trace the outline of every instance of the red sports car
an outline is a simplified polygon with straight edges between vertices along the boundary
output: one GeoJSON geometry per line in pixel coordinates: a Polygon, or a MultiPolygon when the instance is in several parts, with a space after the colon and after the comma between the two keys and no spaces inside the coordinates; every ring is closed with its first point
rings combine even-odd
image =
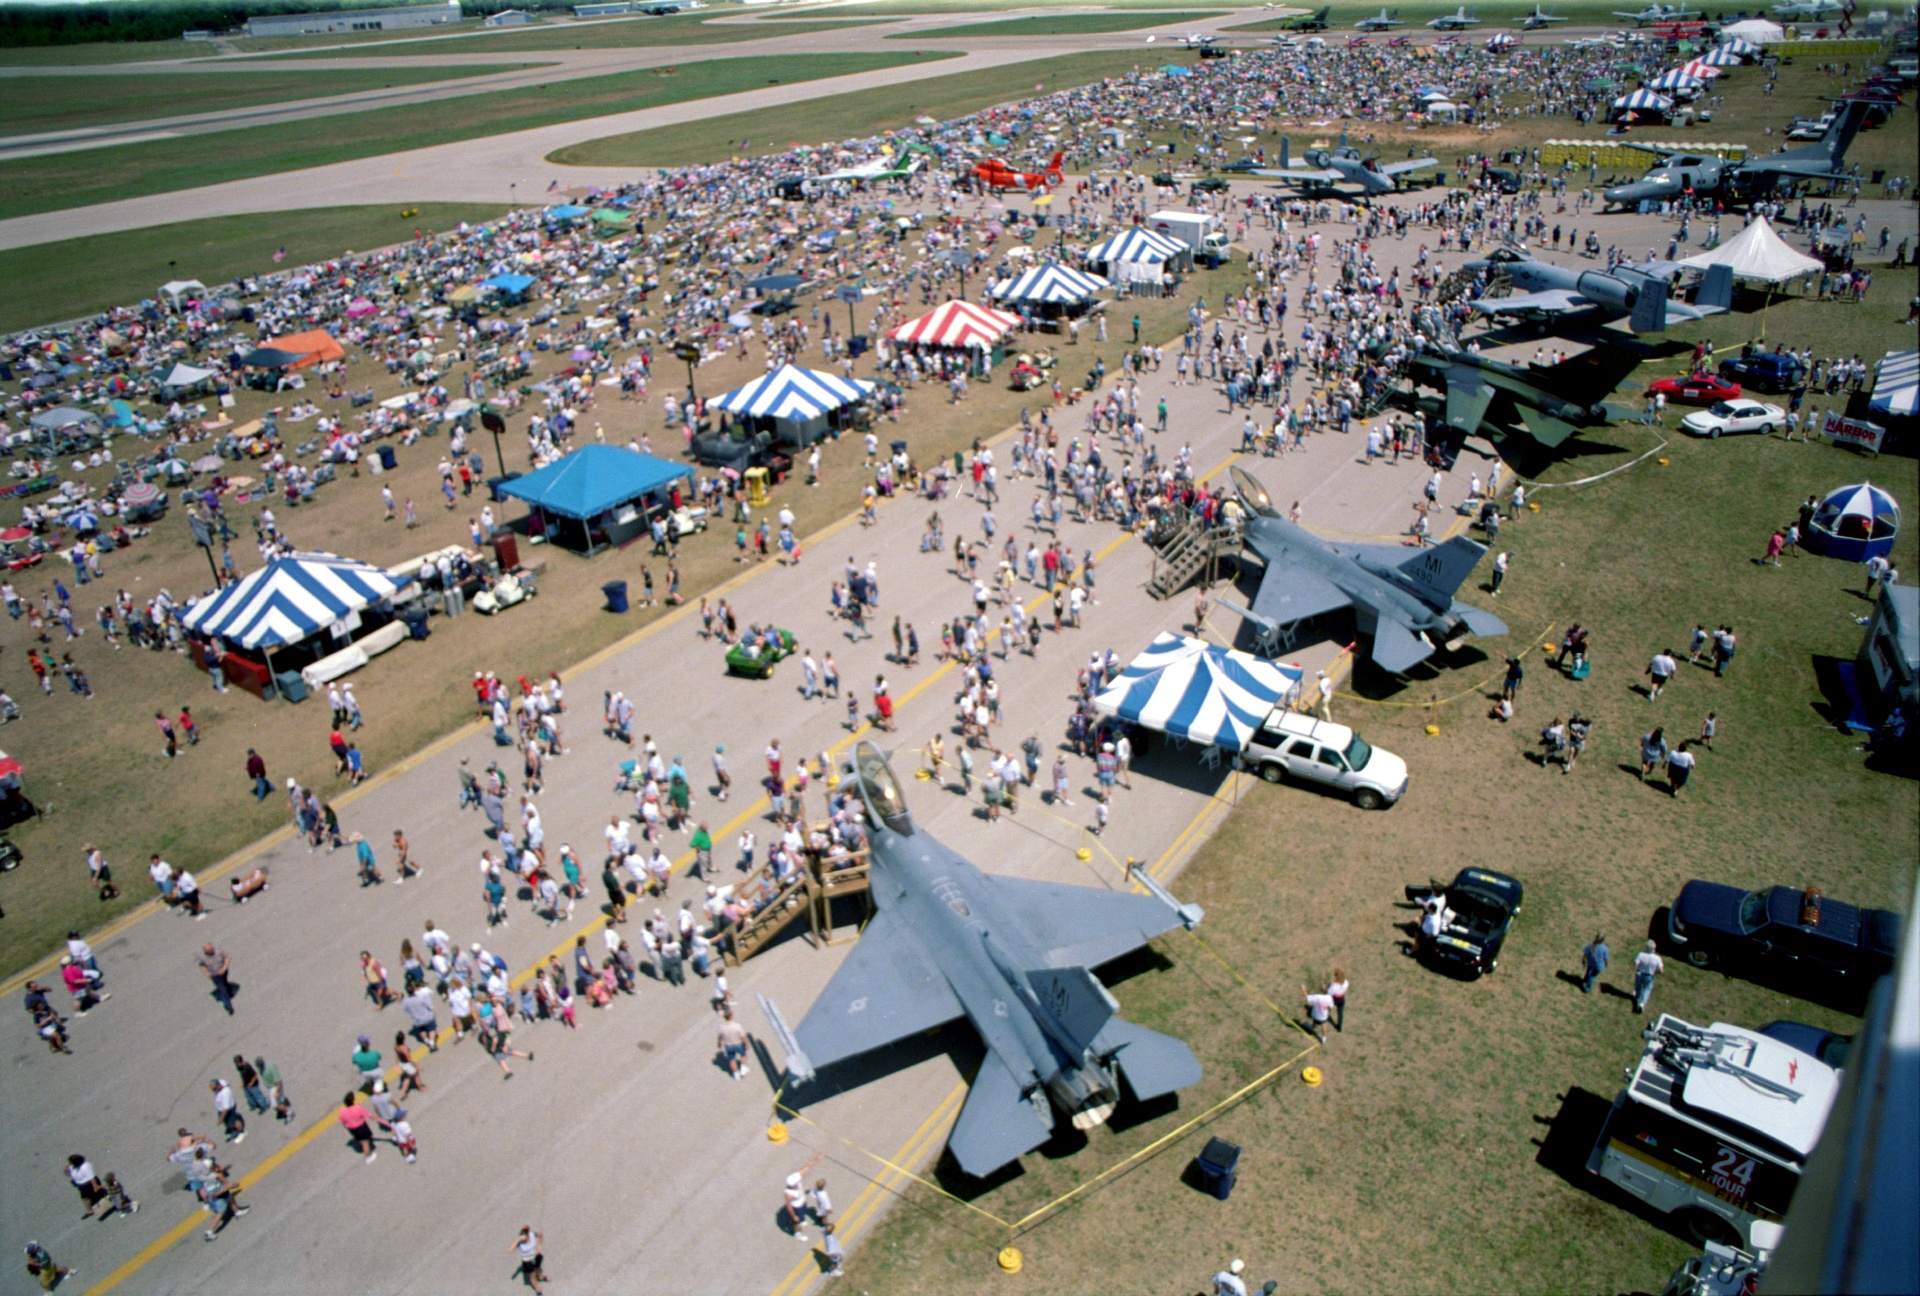
{"type": "Polygon", "coordinates": [[[1721,401],[1738,398],[1742,391],[1741,385],[1708,373],[1698,373],[1687,376],[1663,378],[1649,384],[1649,392],[1664,394],[1670,403],[1709,406],[1721,401]]]}

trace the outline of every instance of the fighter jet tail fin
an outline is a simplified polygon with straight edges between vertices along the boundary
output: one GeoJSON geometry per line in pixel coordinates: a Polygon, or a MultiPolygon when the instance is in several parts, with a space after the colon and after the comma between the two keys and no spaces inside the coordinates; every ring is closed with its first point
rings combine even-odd
{"type": "Polygon", "coordinates": [[[1027,972],[1026,977],[1039,1003],[1077,1048],[1087,1049],[1117,1012],[1118,1004],[1085,966],[1037,969],[1027,972]]]}
{"type": "Polygon", "coordinates": [[[1730,308],[1733,283],[1733,271],[1731,265],[1717,264],[1709,268],[1696,295],[1694,306],[1702,311],[1724,312],[1730,308]]]}
{"type": "Polygon", "coordinates": [[[1837,169],[1854,139],[1864,124],[1870,110],[1869,104],[1862,100],[1850,99],[1842,102],[1839,113],[1831,124],[1819,147],[1830,157],[1833,166],[1837,169]]]}
{"type": "Polygon", "coordinates": [[[1383,615],[1378,619],[1373,635],[1372,661],[1389,674],[1402,674],[1433,655],[1434,647],[1422,637],[1414,635],[1404,624],[1383,615]]]}
{"type": "Polygon", "coordinates": [[[1400,564],[1400,571],[1416,583],[1437,607],[1446,607],[1486,551],[1484,546],[1463,536],[1457,536],[1443,544],[1418,550],[1400,564]]]}
{"type": "Polygon", "coordinates": [[[1279,146],[1279,167],[1284,170],[1291,165],[1290,146],[1290,139],[1283,133],[1279,146]]]}
{"type": "Polygon", "coordinates": [[[1670,290],[1666,281],[1661,279],[1642,280],[1629,321],[1629,328],[1636,333],[1663,332],[1667,329],[1668,315],[1667,307],[1670,290]]]}
{"type": "Polygon", "coordinates": [[[989,1049],[972,1084],[966,1103],[947,1143],[962,1171],[977,1178],[986,1176],[1045,1142],[1052,1132],[1052,1108],[1043,1101],[1037,1104],[1022,1092],[1020,1084],[997,1053],[989,1049]]]}
{"type": "Polygon", "coordinates": [[[1160,1097],[1197,1083],[1203,1075],[1201,1064],[1188,1046],[1181,1041],[1117,1017],[1108,1022],[1095,1046],[1096,1053],[1111,1060],[1124,1077],[1135,1098],[1144,1101],[1160,1097]]]}

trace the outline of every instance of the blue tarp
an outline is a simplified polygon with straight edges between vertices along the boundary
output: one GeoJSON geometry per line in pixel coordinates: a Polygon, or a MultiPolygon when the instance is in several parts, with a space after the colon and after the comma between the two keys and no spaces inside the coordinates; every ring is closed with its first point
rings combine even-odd
{"type": "Polygon", "coordinates": [[[534,286],[535,280],[530,276],[509,273],[496,275],[482,282],[481,287],[494,289],[516,300],[524,295],[534,286]]]}
{"type": "Polygon", "coordinates": [[[501,494],[522,500],[547,513],[584,522],[669,484],[676,479],[693,477],[692,468],[623,448],[589,443],[544,468],[499,486],[501,494]]]}
{"type": "Polygon", "coordinates": [[[571,204],[567,204],[548,208],[545,214],[549,220],[569,221],[581,218],[590,214],[590,209],[585,207],[571,204]]]}

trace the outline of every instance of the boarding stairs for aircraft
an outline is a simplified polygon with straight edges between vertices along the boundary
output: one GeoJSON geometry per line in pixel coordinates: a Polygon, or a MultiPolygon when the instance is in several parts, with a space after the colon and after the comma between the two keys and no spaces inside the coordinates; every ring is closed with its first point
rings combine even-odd
{"type": "Polygon", "coordinates": [[[1503,270],[1497,270],[1482,292],[1474,292],[1481,279],[1480,272],[1462,267],[1445,277],[1436,287],[1434,298],[1436,304],[1447,305],[1462,298],[1507,296],[1512,290],[1511,277],[1503,270]]]}
{"type": "Polygon", "coordinates": [[[829,861],[808,851],[802,865],[783,884],[775,879],[771,863],[764,864],[735,889],[743,897],[772,893],[755,911],[736,924],[722,925],[714,940],[728,963],[738,965],[775,939],[792,923],[805,917],[817,942],[831,943],[831,902],[839,896],[870,893],[870,862],[866,851],[829,861]]]}
{"type": "Polygon", "coordinates": [[[1205,528],[1197,517],[1189,515],[1169,530],[1166,538],[1156,549],[1153,572],[1147,586],[1149,594],[1157,600],[1163,600],[1182,590],[1199,574],[1216,570],[1220,556],[1238,554],[1241,542],[1237,531],[1221,528],[1205,528]]]}

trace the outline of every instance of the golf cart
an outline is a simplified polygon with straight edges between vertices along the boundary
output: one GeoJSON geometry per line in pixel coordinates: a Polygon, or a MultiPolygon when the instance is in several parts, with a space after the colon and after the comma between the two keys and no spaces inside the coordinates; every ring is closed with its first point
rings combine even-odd
{"type": "Polygon", "coordinates": [[[1050,352],[1018,353],[1014,358],[1014,363],[1008,384],[1011,390],[1024,392],[1043,386],[1050,381],[1050,374],[1056,363],[1056,358],[1050,352]]]}
{"type": "Polygon", "coordinates": [[[764,680],[770,678],[776,664],[796,651],[797,641],[791,632],[770,627],[764,629],[751,625],[740,641],[729,648],[726,654],[726,665],[729,674],[764,680]]]}

